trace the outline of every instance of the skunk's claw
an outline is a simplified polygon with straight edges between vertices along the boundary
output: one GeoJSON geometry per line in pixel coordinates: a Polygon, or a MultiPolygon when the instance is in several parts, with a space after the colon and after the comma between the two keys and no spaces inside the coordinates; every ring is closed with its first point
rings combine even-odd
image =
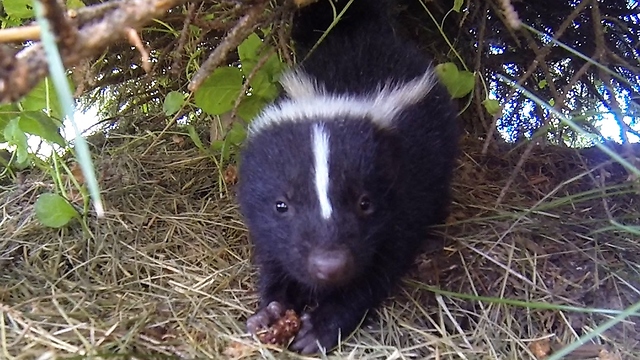
{"type": "Polygon", "coordinates": [[[328,326],[323,326],[314,321],[309,313],[304,313],[300,318],[302,324],[300,330],[296,336],[290,347],[291,350],[307,355],[314,354],[332,349],[337,343],[338,339],[339,329],[328,326]]]}
{"type": "Polygon", "coordinates": [[[273,301],[263,308],[258,311],[247,319],[246,324],[248,332],[252,334],[256,334],[257,332],[270,326],[278,319],[284,315],[285,311],[285,307],[277,301],[273,301]]]}

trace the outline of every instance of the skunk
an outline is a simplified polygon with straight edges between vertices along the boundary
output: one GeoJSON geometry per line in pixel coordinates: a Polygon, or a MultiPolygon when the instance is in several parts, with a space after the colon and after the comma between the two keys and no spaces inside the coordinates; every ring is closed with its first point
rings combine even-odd
{"type": "Polygon", "coordinates": [[[281,77],[283,93],[250,123],[247,140],[241,151],[239,170],[238,201],[255,249],[254,257],[259,269],[259,310],[247,320],[248,331],[254,333],[270,325],[288,308],[301,314],[302,326],[289,348],[305,355],[331,349],[356,329],[366,314],[380,306],[412,264],[424,246],[435,248],[442,245],[430,233],[430,227],[445,221],[450,201],[450,182],[457,152],[458,132],[453,104],[445,88],[440,85],[429,60],[410,42],[399,37],[395,32],[387,0],[334,0],[335,11],[345,13],[318,45],[314,46],[334,20],[334,9],[328,0],[321,0],[297,11],[292,32],[297,54],[307,59],[281,77]]]}

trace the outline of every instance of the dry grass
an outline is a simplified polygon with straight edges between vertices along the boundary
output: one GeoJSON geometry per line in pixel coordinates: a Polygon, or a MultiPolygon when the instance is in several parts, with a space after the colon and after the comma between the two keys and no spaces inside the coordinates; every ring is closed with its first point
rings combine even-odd
{"type": "MultiPolygon", "coordinates": [[[[186,136],[184,143],[173,141],[171,135],[148,132],[143,137],[112,135],[96,157],[107,213],[106,219],[89,218],[86,229],[78,222],[60,231],[42,227],[34,217],[33,205],[38,194],[51,189],[45,174],[32,174],[0,195],[3,217],[0,236],[0,359],[26,359],[121,353],[124,358],[150,358],[165,355],[187,358],[230,358],[230,349],[253,358],[294,358],[298,356],[263,347],[244,333],[244,320],[256,308],[255,273],[250,264],[251,249],[233,198],[233,188],[218,187],[221,176],[214,162],[194,149],[186,136]]],[[[329,358],[367,359],[532,359],[538,347],[558,349],[612,316],[597,309],[621,310],[640,300],[640,244],[638,236],[610,227],[609,216],[628,225],[639,225],[640,196],[623,183],[626,176],[617,165],[598,165],[607,159],[595,151],[584,151],[582,156],[570,150],[537,149],[499,206],[495,202],[519,157],[519,150],[494,152],[483,159],[479,154],[482,143],[466,139],[455,185],[456,199],[451,220],[443,230],[448,241],[443,253],[422,257],[400,290],[363,329],[346,340],[329,358]],[[557,304],[597,310],[591,313],[557,308],[557,304]]],[[[574,358],[603,358],[640,358],[640,327],[635,316],[611,329],[573,354],[574,358]]]]}

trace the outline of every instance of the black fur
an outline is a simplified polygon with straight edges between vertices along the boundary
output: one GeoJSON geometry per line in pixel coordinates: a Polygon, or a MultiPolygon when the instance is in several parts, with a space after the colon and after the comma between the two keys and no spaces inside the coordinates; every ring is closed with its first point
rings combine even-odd
{"type": "MultiPolygon", "coordinates": [[[[337,344],[339,332],[343,339],[354,330],[366,312],[377,307],[391,292],[394,286],[412,264],[422,244],[436,241],[429,237],[429,227],[443,221],[447,215],[450,181],[457,148],[457,129],[449,94],[438,84],[423,100],[400,112],[390,129],[380,129],[368,119],[316,119],[312,122],[287,123],[267,128],[248,138],[239,170],[239,202],[255,247],[256,260],[259,267],[260,309],[249,323],[249,329],[267,321],[266,307],[274,301],[305,314],[303,330],[293,342],[291,349],[305,353],[317,352],[316,340],[328,350],[337,344]],[[330,196],[333,202],[334,214],[330,221],[321,221],[318,216],[320,211],[314,186],[314,161],[311,144],[313,123],[323,123],[330,136],[330,196]],[[338,284],[322,283],[309,272],[307,264],[310,250],[330,250],[338,247],[346,248],[352,256],[352,271],[338,284]],[[359,212],[359,198],[367,193],[373,207],[369,213],[359,212]],[[276,201],[286,201],[289,210],[285,213],[276,212],[276,201]]],[[[377,86],[391,80],[404,83],[422,75],[430,66],[430,61],[411,44],[396,37],[386,14],[386,0],[355,0],[342,23],[335,28],[302,65],[305,72],[316,78],[330,93],[361,94],[374,92],[377,86]]],[[[295,38],[305,52],[316,36],[312,28],[329,25],[321,11],[330,11],[324,0],[305,9],[296,19],[295,38]]]]}

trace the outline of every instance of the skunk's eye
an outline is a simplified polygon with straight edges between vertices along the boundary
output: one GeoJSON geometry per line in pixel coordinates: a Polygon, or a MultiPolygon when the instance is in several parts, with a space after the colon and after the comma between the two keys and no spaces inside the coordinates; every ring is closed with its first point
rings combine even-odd
{"type": "Polygon", "coordinates": [[[368,195],[364,194],[363,193],[358,200],[358,208],[360,212],[364,215],[368,215],[372,213],[374,208],[372,203],[371,200],[368,195]]]}
{"type": "Polygon", "coordinates": [[[275,210],[279,213],[286,213],[288,210],[288,206],[285,202],[281,201],[277,201],[275,205],[275,210]]]}

